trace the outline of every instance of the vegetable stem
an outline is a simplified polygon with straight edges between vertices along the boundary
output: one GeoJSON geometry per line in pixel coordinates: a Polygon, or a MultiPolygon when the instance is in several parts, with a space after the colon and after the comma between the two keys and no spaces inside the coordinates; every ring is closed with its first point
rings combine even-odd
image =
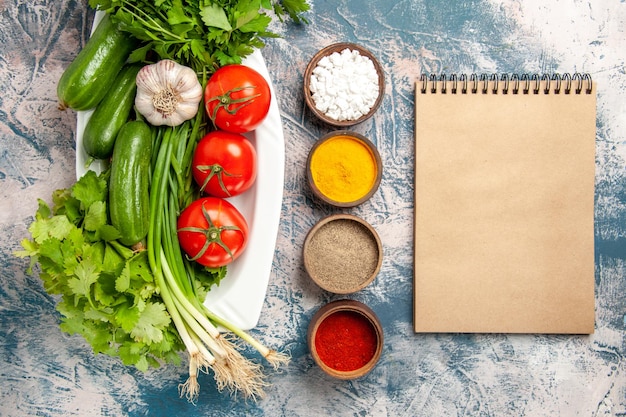
{"type": "MultiPolygon", "coordinates": [[[[173,300],[177,309],[184,318],[186,323],[190,326],[195,333],[209,348],[214,354],[220,357],[226,356],[225,350],[220,347],[215,339],[220,339],[220,335],[216,328],[211,324],[207,318],[203,316],[195,307],[191,305],[189,301],[174,283],[171,289],[173,293],[173,300]]],[[[164,275],[172,281],[175,280],[172,275],[163,253],[162,254],[162,262],[164,275]]]]}

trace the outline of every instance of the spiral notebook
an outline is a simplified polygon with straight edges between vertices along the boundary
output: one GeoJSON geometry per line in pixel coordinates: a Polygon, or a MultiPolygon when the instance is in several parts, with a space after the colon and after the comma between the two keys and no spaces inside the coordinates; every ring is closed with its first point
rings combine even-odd
{"type": "Polygon", "coordinates": [[[555,75],[423,76],[416,82],[415,145],[415,207],[414,332],[590,334],[594,329],[594,192],[596,113],[596,86],[589,75],[555,75]]]}

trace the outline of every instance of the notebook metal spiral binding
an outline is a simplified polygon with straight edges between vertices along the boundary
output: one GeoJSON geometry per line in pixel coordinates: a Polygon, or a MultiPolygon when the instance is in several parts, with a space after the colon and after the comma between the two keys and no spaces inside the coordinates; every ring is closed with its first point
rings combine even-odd
{"type": "Polygon", "coordinates": [[[570,94],[573,90],[574,94],[581,94],[584,89],[585,94],[592,94],[592,79],[589,73],[559,74],[521,74],[503,74],[499,77],[495,74],[478,74],[473,73],[468,76],[464,73],[459,75],[452,73],[449,77],[445,74],[435,75],[422,74],[420,78],[422,94],[426,94],[429,88],[432,94],[438,93],[447,94],[449,89],[451,94],[457,94],[460,90],[460,94],[475,94],[479,91],[483,94],[488,94],[490,87],[492,94],[506,94],[510,93],[515,94],[540,94],[538,93],[551,94],[550,88],[554,85],[553,94],[560,94],[562,90],[564,94],[570,94]]]}

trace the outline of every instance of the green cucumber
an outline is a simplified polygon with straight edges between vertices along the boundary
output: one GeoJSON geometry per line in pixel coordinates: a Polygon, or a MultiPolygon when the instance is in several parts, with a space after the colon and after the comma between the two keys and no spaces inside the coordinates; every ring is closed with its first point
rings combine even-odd
{"type": "Polygon", "coordinates": [[[83,146],[88,156],[97,159],[108,159],[112,154],[115,141],[118,132],[128,119],[134,104],[136,89],[136,75],[141,67],[137,65],[128,65],[121,70],[110,89],[95,109],[86,124],[83,134],[83,146]]]}
{"type": "Polygon", "coordinates": [[[120,30],[107,13],[102,19],[85,45],[63,73],[57,85],[57,93],[59,100],[59,108],[63,110],[69,108],[76,110],[88,110],[94,108],[102,99],[111,86],[115,78],[130,55],[137,45],[137,41],[127,33],[120,30]]]}
{"type": "Polygon", "coordinates": [[[119,242],[130,247],[139,243],[146,237],[149,226],[149,183],[152,147],[152,139],[151,130],[148,124],[142,121],[130,121],[122,126],[116,138],[111,163],[109,185],[109,208],[111,223],[120,233],[119,242]]]}

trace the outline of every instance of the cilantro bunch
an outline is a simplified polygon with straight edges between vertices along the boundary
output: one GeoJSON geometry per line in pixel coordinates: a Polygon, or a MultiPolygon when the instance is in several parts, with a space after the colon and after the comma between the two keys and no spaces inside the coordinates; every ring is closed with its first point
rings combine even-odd
{"type": "Polygon", "coordinates": [[[159,366],[161,362],[180,363],[180,353],[184,347],[157,290],[149,265],[146,251],[136,253],[116,241],[119,233],[108,221],[107,207],[108,172],[98,175],[90,170],[69,189],[54,191],[52,208],[41,199],[34,220],[28,228],[32,238],[21,241],[24,250],[16,252],[16,256],[30,259],[29,274],[35,265],[39,264],[39,274],[47,293],[61,296],[56,308],[62,315],[61,329],[70,334],[81,334],[92,347],[94,352],[120,358],[125,365],[133,365],[142,370],[159,366]]]}

